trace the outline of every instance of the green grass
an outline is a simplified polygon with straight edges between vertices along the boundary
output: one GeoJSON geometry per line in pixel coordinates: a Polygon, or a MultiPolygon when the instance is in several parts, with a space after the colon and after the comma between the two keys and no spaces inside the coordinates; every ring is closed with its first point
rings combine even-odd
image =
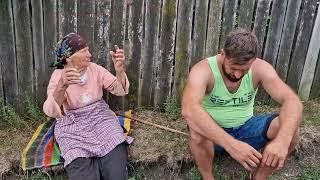
{"type": "Polygon", "coordinates": [[[17,129],[23,128],[26,126],[26,122],[23,119],[14,109],[11,105],[7,105],[2,102],[4,101],[1,101],[0,106],[0,120],[1,118],[0,124],[0,128],[2,129],[6,129],[19,128],[17,129]]]}
{"type": "Polygon", "coordinates": [[[35,121],[37,121],[43,118],[44,116],[44,115],[35,101],[33,101],[33,100],[30,96],[26,96],[25,103],[25,110],[27,119],[35,121]]]}
{"type": "Polygon", "coordinates": [[[37,104],[32,99],[30,96],[26,96],[24,103],[24,113],[19,114],[11,105],[3,102],[3,100],[0,100],[0,120],[1,118],[0,125],[0,129],[7,129],[9,130],[14,128],[19,129],[25,128],[28,124],[28,126],[35,124],[36,125],[40,123],[44,116],[44,115],[37,104]]]}
{"type": "Polygon", "coordinates": [[[168,96],[166,99],[165,104],[164,102],[165,113],[166,113],[172,117],[174,118],[178,118],[180,116],[181,112],[181,110],[179,102],[177,101],[173,98],[168,96]]]}
{"type": "Polygon", "coordinates": [[[311,167],[307,167],[303,168],[303,170],[300,174],[296,179],[299,180],[319,180],[320,178],[320,163],[319,165],[311,167]]]}

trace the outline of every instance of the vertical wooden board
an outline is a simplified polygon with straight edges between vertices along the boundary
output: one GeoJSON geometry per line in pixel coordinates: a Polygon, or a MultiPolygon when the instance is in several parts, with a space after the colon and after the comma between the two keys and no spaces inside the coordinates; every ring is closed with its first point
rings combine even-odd
{"type": "Polygon", "coordinates": [[[320,53],[319,53],[317,62],[317,66],[316,71],[314,76],[311,90],[310,95],[310,99],[320,99],[320,89],[319,91],[320,87],[320,53]]]}
{"type": "Polygon", "coordinates": [[[96,17],[94,37],[94,47],[96,55],[95,54],[96,58],[95,62],[100,65],[106,68],[108,67],[108,64],[111,60],[109,55],[110,47],[109,41],[110,37],[110,31],[111,11],[111,0],[96,0],[96,17]]]}
{"type": "MultiPolygon", "coordinates": [[[[125,19],[126,17],[124,16],[126,8],[126,0],[112,0],[111,3],[111,16],[110,29],[110,33],[109,37],[110,37],[109,41],[110,45],[110,49],[109,51],[114,49],[114,45],[118,45],[119,48],[124,48],[124,44],[125,38],[124,36],[125,32],[125,19]]],[[[123,102],[122,97],[118,97],[110,93],[108,101],[108,103],[113,110],[118,110],[123,109],[123,102]]],[[[108,65],[108,69],[114,74],[115,74],[113,63],[110,56],[110,60],[108,65]]]]}
{"type": "Polygon", "coordinates": [[[57,41],[57,34],[58,36],[57,27],[57,13],[56,9],[57,5],[57,0],[43,0],[43,26],[44,46],[44,63],[45,71],[46,75],[44,76],[45,80],[43,81],[42,88],[47,89],[48,82],[54,69],[53,67],[50,67],[54,61],[55,59],[55,48],[57,41]]]}
{"type": "Polygon", "coordinates": [[[145,36],[143,42],[144,45],[142,53],[141,70],[141,83],[139,89],[139,93],[138,106],[150,106],[152,101],[152,89],[154,85],[154,81],[153,68],[155,63],[158,59],[157,55],[157,51],[159,31],[160,9],[161,4],[161,0],[146,0],[145,29],[144,28],[145,36]]]}
{"type": "Polygon", "coordinates": [[[2,0],[0,3],[0,57],[2,82],[0,85],[3,87],[2,96],[6,102],[16,107],[19,102],[18,93],[17,71],[16,66],[16,59],[14,35],[14,23],[11,0],[2,0]]]}
{"type": "Polygon", "coordinates": [[[160,35],[160,43],[159,66],[159,74],[157,80],[155,91],[155,98],[154,102],[156,107],[162,108],[165,101],[167,97],[171,95],[172,72],[173,68],[174,55],[175,39],[176,29],[177,7],[177,0],[164,0],[162,10],[162,17],[160,35]]]}
{"type": "Polygon", "coordinates": [[[254,13],[254,8],[255,0],[241,0],[240,5],[239,12],[238,23],[238,27],[249,29],[251,29],[253,13],[254,13]]]}
{"type": "Polygon", "coordinates": [[[284,25],[282,32],[281,41],[279,49],[278,57],[277,58],[276,69],[281,79],[285,81],[287,77],[287,74],[289,66],[290,57],[293,41],[296,28],[296,26],[298,19],[301,2],[301,0],[289,0],[287,9],[286,14],[284,25]]]}
{"type": "Polygon", "coordinates": [[[60,39],[69,33],[73,32],[77,32],[77,7],[77,0],[57,0],[58,2],[58,11],[59,17],[58,15],[59,39],[60,39]]]}
{"type": "Polygon", "coordinates": [[[42,1],[36,0],[31,0],[32,14],[32,37],[34,61],[34,88],[36,96],[36,102],[40,104],[37,105],[41,105],[44,101],[46,93],[46,89],[43,85],[45,80],[46,80],[47,73],[45,71],[44,50],[44,46],[43,25],[43,13],[42,15],[43,10],[42,1]]]}
{"type": "Polygon", "coordinates": [[[142,47],[142,40],[143,18],[143,7],[144,1],[142,0],[135,0],[134,3],[132,1],[129,5],[129,9],[128,30],[128,34],[129,46],[127,62],[127,72],[128,78],[130,81],[130,86],[129,93],[126,97],[128,102],[128,106],[131,108],[138,105],[138,94],[139,82],[140,66],[142,47]]]}
{"type": "Polygon", "coordinates": [[[18,95],[20,102],[18,107],[18,111],[22,111],[22,103],[25,95],[31,96],[32,99],[34,97],[33,82],[34,84],[33,75],[34,77],[33,71],[33,67],[32,44],[31,26],[30,17],[29,5],[27,0],[22,1],[20,0],[12,0],[13,6],[14,22],[15,32],[15,37],[16,51],[17,65],[18,85],[19,95],[18,95]]]}
{"type": "Polygon", "coordinates": [[[320,11],[318,10],[316,18],[313,29],[312,35],[310,41],[306,58],[304,66],[300,84],[298,92],[302,100],[308,100],[309,98],[310,93],[313,80],[317,63],[318,55],[319,57],[320,43],[319,44],[320,36],[320,11]]]}
{"type": "MultiPolygon", "coordinates": [[[[3,86],[4,88],[3,81],[3,76],[2,78],[3,74],[2,76],[3,72],[2,74],[3,69],[2,71],[3,67],[3,62],[2,55],[0,52],[0,87],[1,85],[0,90],[0,105],[4,103],[4,99],[5,99],[4,95],[4,91],[3,86]]],[[[0,31],[1,33],[1,29],[0,31]]],[[[0,49],[1,51],[1,47],[0,49]]]]}
{"type": "Polygon", "coordinates": [[[224,1],[222,0],[210,0],[209,10],[208,19],[207,33],[206,42],[206,55],[207,57],[210,56],[217,54],[219,51],[219,41],[221,24],[221,20],[223,4],[224,1]]]}
{"type": "Polygon", "coordinates": [[[192,45],[192,51],[191,66],[192,66],[202,59],[204,58],[205,54],[206,32],[207,26],[208,6],[208,0],[196,0],[195,9],[194,25],[193,30],[192,45]]]}
{"type": "Polygon", "coordinates": [[[94,36],[95,16],[96,15],[95,8],[95,0],[86,1],[80,0],[79,0],[77,6],[77,32],[86,40],[88,44],[93,58],[91,59],[95,61],[96,57],[97,59],[95,48],[94,50],[95,45],[94,36]]]}
{"type": "Polygon", "coordinates": [[[313,24],[315,16],[316,8],[317,4],[317,0],[306,0],[302,2],[304,3],[301,17],[300,18],[300,22],[297,33],[296,41],[291,57],[287,79],[287,83],[291,88],[297,92],[299,86],[305,60],[309,43],[311,36],[313,24]]]}
{"type": "MultiPolygon", "coordinates": [[[[258,46],[259,44],[258,51],[258,57],[261,56],[262,56],[262,51],[264,40],[267,23],[267,20],[268,18],[271,0],[258,0],[258,3],[256,9],[256,13],[255,17],[254,26],[253,30],[257,37],[258,41],[258,46]]],[[[278,11],[276,9],[272,9],[272,11],[273,15],[271,15],[271,21],[272,23],[274,17],[274,19],[278,18],[274,16],[278,11]]],[[[283,0],[275,0],[274,3],[282,1],[283,0]]]]}
{"type": "Polygon", "coordinates": [[[193,1],[187,0],[179,0],[178,9],[177,29],[176,40],[175,58],[174,77],[174,81],[173,96],[179,101],[182,94],[183,89],[186,83],[189,70],[189,66],[191,59],[191,36],[192,28],[193,6],[193,1]]]}
{"type": "Polygon", "coordinates": [[[235,26],[236,16],[236,12],[237,8],[238,0],[225,0],[224,3],[223,13],[222,22],[222,27],[220,39],[220,44],[219,48],[223,48],[225,42],[225,37],[233,30],[235,26]]]}
{"type": "MultiPolygon", "coordinates": [[[[255,15],[254,26],[253,30],[255,33],[257,37],[258,41],[258,57],[261,56],[264,40],[265,33],[267,24],[268,14],[269,16],[269,11],[271,0],[258,0],[256,10],[255,8],[256,13],[255,15]]],[[[260,87],[257,96],[257,100],[264,104],[268,104],[269,102],[269,96],[262,87],[260,87]]]]}
{"type": "MultiPolygon", "coordinates": [[[[273,2],[272,9],[271,13],[270,20],[266,42],[264,50],[263,58],[275,67],[279,50],[279,46],[280,46],[282,32],[284,24],[286,8],[287,6],[287,0],[283,1],[284,0],[276,0],[274,1],[273,2]]],[[[260,49],[262,49],[263,48],[262,43],[263,43],[262,41],[260,49]]]]}

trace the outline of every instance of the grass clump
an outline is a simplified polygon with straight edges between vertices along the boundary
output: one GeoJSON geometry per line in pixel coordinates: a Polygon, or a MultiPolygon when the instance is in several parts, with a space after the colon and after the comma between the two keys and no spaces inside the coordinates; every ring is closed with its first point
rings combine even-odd
{"type": "Polygon", "coordinates": [[[37,104],[36,105],[36,101],[35,103],[30,96],[26,96],[25,103],[25,108],[27,119],[34,121],[37,121],[43,118],[44,116],[44,115],[37,104]]]}
{"type": "Polygon", "coordinates": [[[178,118],[180,116],[181,110],[180,105],[177,100],[176,100],[173,98],[168,96],[166,99],[165,104],[164,102],[165,113],[171,116],[171,117],[178,118]]]}
{"type": "Polygon", "coordinates": [[[296,179],[299,180],[316,180],[320,179],[320,165],[316,165],[318,166],[308,167],[304,168],[302,172],[300,174],[296,179]]]}
{"type": "Polygon", "coordinates": [[[0,125],[0,129],[5,129],[20,128],[24,128],[26,125],[26,123],[21,117],[15,110],[12,106],[8,104],[4,104],[3,100],[2,102],[1,100],[0,107],[0,120],[1,118],[0,125]]]}

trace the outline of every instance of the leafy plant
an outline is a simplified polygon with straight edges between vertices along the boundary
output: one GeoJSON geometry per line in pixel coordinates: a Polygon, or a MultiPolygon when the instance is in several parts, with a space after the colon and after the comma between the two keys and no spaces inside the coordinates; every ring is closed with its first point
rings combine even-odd
{"type": "Polygon", "coordinates": [[[165,111],[167,114],[171,116],[176,118],[180,116],[181,109],[179,103],[173,98],[168,96],[166,99],[165,104],[164,102],[165,111]]]}
{"type": "Polygon", "coordinates": [[[22,128],[26,126],[26,123],[19,115],[14,109],[11,105],[7,105],[2,102],[4,101],[0,101],[1,102],[0,105],[0,128],[6,129],[17,128],[22,128]]]}
{"type": "Polygon", "coordinates": [[[30,119],[36,121],[37,121],[43,117],[44,115],[37,104],[34,102],[30,96],[26,96],[25,103],[25,107],[28,119],[30,119]]]}

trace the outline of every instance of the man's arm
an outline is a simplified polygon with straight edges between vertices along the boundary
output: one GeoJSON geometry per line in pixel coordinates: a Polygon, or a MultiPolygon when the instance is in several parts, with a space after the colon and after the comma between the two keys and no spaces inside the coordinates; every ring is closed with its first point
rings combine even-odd
{"type": "Polygon", "coordinates": [[[236,140],[215,123],[211,117],[202,107],[202,100],[205,95],[210,75],[212,78],[212,73],[209,66],[208,62],[204,60],[195,65],[191,70],[188,79],[187,84],[184,90],[182,100],[182,114],[190,128],[208,139],[214,143],[220,145],[225,148],[228,153],[248,170],[252,169],[249,167],[256,167],[262,155],[249,145],[240,141],[236,140]]]}
{"type": "MultiPolygon", "coordinates": [[[[296,94],[281,80],[272,66],[268,63],[262,60],[257,60],[254,70],[259,82],[261,83],[263,87],[272,98],[281,105],[279,117],[280,127],[278,133],[276,137],[272,142],[275,144],[282,146],[276,148],[283,148],[288,150],[292,140],[302,119],[303,106],[300,100],[296,94]]],[[[283,166],[283,162],[286,157],[279,157],[279,166],[283,166]]],[[[265,156],[262,162],[267,161],[265,156]]]]}

